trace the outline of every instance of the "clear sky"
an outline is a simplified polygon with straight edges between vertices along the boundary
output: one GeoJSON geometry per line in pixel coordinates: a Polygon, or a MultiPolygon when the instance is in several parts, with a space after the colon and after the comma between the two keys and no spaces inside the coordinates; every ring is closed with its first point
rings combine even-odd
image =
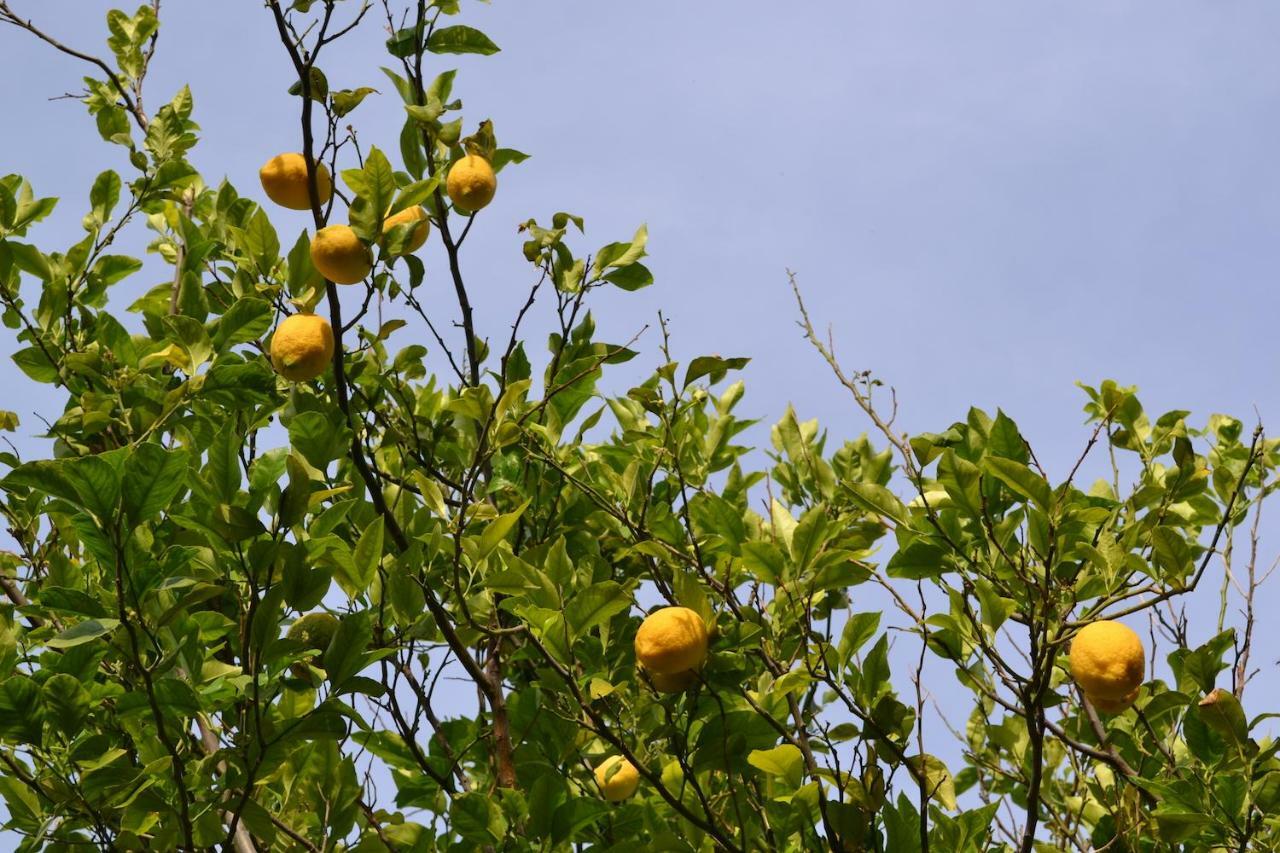
{"type": "MultiPolygon", "coordinates": [[[[466,2],[465,21],[488,32],[503,50],[488,59],[443,57],[437,68],[456,68],[468,126],[492,116],[500,143],[533,156],[502,174],[499,194],[468,240],[465,263],[482,333],[501,338],[532,280],[514,226],[565,209],[587,218],[587,249],[628,236],[647,221],[656,286],[637,294],[605,294],[595,305],[603,340],[624,342],[662,308],[671,318],[677,355],[750,355],[743,412],[772,421],[792,402],[802,418],[817,417],[840,439],[867,427],[798,332],[784,268],[797,270],[815,320],[831,324],[845,366],[871,369],[898,390],[901,426],[910,431],[942,430],[974,404],[1014,416],[1052,474],[1061,479],[1087,438],[1076,380],[1136,383],[1150,413],[1189,408],[1196,424],[1213,411],[1280,426],[1276,317],[1280,302],[1280,5],[1270,2],[891,2],[835,0],[629,4],[581,0],[466,2]]],[[[204,136],[192,159],[212,184],[225,175],[245,194],[261,196],[255,171],[270,155],[298,148],[297,101],[285,95],[291,69],[261,3],[165,0],[161,41],[147,95],[152,108],[189,81],[204,136]]],[[[108,166],[126,169],[76,102],[47,99],[75,89],[87,69],[12,29],[0,29],[0,173],[18,171],[65,205],[32,236],[41,245],[73,243],[93,176],[108,166]]],[[[379,71],[383,20],[375,13],[321,62],[334,89],[370,85],[382,90],[352,114],[362,142],[395,152],[402,107],[379,71]]],[[[99,53],[106,33],[101,0],[12,0],[13,6],[74,46],[99,53]]],[[[40,413],[55,415],[55,399],[4,361],[5,401],[24,418],[19,447],[35,451],[40,413]]],[[[1259,639],[1253,703],[1278,704],[1274,677],[1280,642],[1269,627],[1259,639]]],[[[658,363],[653,329],[640,342],[643,357],[615,374],[614,392],[658,363]]],[[[308,216],[270,210],[287,246],[307,224],[308,216]]],[[[1193,641],[1211,635],[1216,595],[1210,594],[1193,625],[1193,641]]],[[[164,275],[121,286],[118,307],[164,275]]],[[[428,277],[442,284],[443,258],[427,252],[428,277]]],[[[1261,604],[1280,605],[1275,581],[1261,604]]],[[[1262,547],[1269,565],[1280,536],[1262,547]]]]}

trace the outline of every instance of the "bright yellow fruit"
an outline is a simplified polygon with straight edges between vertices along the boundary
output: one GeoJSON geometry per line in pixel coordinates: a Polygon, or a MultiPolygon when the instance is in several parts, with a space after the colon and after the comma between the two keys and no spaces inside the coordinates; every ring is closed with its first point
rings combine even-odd
{"type": "Polygon", "coordinates": [[[321,611],[304,615],[291,625],[286,635],[289,639],[299,641],[308,648],[318,652],[324,652],[328,647],[339,626],[339,619],[331,613],[321,611]]]}
{"type": "Polygon", "coordinates": [[[496,176],[492,167],[486,159],[477,155],[468,154],[456,162],[448,173],[446,186],[447,192],[454,205],[469,212],[475,212],[488,205],[496,192],[496,176]]]}
{"type": "Polygon", "coordinates": [[[372,256],[368,248],[359,238],[353,229],[346,225],[336,224],[321,229],[312,239],[310,251],[314,267],[328,280],[338,284],[355,284],[363,280],[372,269],[372,256]]]}
{"type": "Polygon", "coordinates": [[[640,778],[638,771],[632,763],[621,756],[614,755],[602,762],[594,771],[595,778],[605,799],[611,802],[618,802],[626,799],[633,795],[637,789],[640,778]]]}
{"type": "Polygon", "coordinates": [[[1113,715],[1122,713],[1134,704],[1137,698],[1140,688],[1135,688],[1130,692],[1120,699],[1107,699],[1086,694],[1086,697],[1095,709],[1103,713],[1113,715]]]}
{"type": "Polygon", "coordinates": [[[425,243],[430,231],[430,222],[426,210],[420,206],[413,206],[388,217],[384,220],[383,233],[385,235],[398,225],[416,222],[421,222],[413,230],[403,249],[403,254],[410,254],[416,251],[425,243]]]}
{"type": "Polygon", "coordinates": [[[287,379],[297,382],[309,381],[322,374],[332,360],[334,349],[334,338],[330,324],[322,317],[312,314],[293,314],[283,320],[273,334],[270,350],[271,361],[275,370],[287,379]]]}
{"type": "Polygon", "coordinates": [[[1145,656],[1141,638],[1131,629],[1122,623],[1101,619],[1086,626],[1078,632],[1072,642],[1069,656],[1074,679],[1085,694],[1096,699],[1121,701],[1143,683],[1145,667],[1145,656]]]}
{"type": "Polygon", "coordinates": [[[691,687],[698,682],[698,673],[692,669],[672,674],[651,673],[650,678],[655,689],[661,693],[676,693],[681,692],[691,687]]]}
{"type": "Polygon", "coordinates": [[[708,631],[703,619],[693,610],[682,607],[664,607],[649,615],[638,630],[634,642],[636,656],[641,665],[652,674],[670,676],[699,668],[706,658],[708,649],[708,631]]]}
{"type": "MultiPolygon", "coordinates": [[[[295,210],[309,210],[311,206],[309,195],[306,162],[302,154],[292,152],[276,155],[260,168],[260,180],[263,188],[269,198],[278,205],[295,210]]],[[[320,204],[326,204],[332,196],[332,183],[330,173],[323,163],[316,162],[317,190],[320,204]]]]}

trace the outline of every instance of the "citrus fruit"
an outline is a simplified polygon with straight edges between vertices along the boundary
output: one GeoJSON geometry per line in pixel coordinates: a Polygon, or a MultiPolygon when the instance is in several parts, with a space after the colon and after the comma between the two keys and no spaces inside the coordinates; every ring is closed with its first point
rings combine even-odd
{"type": "Polygon", "coordinates": [[[321,611],[304,615],[291,625],[286,635],[289,639],[297,641],[313,651],[324,652],[328,647],[339,626],[339,619],[331,613],[321,611]]]}
{"type": "Polygon", "coordinates": [[[634,643],[636,656],[641,665],[652,674],[670,676],[700,667],[708,654],[708,630],[700,615],[688,608],[673,606],[660,609],[647,616],[637,632],[634,643]]]}
{"type": "Polygon", "coordinates": [[[270,348],[270,357],[275,370],[287,379],[297,382],[308,381],[322,374],[333,358],[334,338],[330,324],[322,317],[312,314],[294,314],[285,318],[279,325],[273,335],[270,348]]]}
{"type": "Polygon", "coordinates": [[[1122,713],[1132,706],[1138,695],[1140,688],[1134,688],[1130,693],[1119,699],[1107,699],[1086,694],[1086,697],[1096,710],[1111,715],[1122,713]]]}
{"type": "Polygon", "coordinates": [[[604,760],[594,771],[595,778],[605,799],[611,802],[618,802],[626,799],[634,794],[639,784],[639,773],[633,764],[621,756],[615,755],[604,760]]]}
{"type": "Polygon", "coordinates": [[[496,176],[492,167],[485,158],[469,153],[457,161],[449,171],[446,183],[447,192],[454,205],[466,211],[475,212],[488,205],[496,193],[496,176]]]}
{"type": "Polygon", "coordinates": [[[691,669],[672,674],[651,673],[650,678],[656,691],[663,693],[676,693],[681,692],[691,687],[698,682],[698,675],[696,670],[691,669]]]}
{"type": "Polygon", "coordinates": [[[425,243],[430,231],[430,222],[426,210],[420,206],[414,206],[405,209],[384,219],[383,228],[384,236],[397,226],[415,222],[419,223],[412,231],[402,249],[402,254],[410,254],[416,251],[425,243]]]}
{"type": "Polygon", "coordinates": [[[372,256],[367,246],[361,241],[352,228],[346,225],[336,224],[321,229],[312,239],[310,251],[314,267],[328,280],[338,284],[354,284],[363,280],[372,269],[372,256]]]}
{"type": "Polygon", "coordinates": [[[1108,620],[1100,620],[1087,625],[1078,632],[1072,641],[1069,656],[1074,680],[1086,695],[1103,700],[1122,700],[1142,683],[1145,669],[1145,656],[1141,639],[1132,629],[1121,623],[1108,620]]]}
{"type": "MultiPolygon", "coordinates": [[[[260,180],[263,188],[269,198],[278,205],[295,210],[309,210],[311,206],[305,157],[301,154],[290,152],[275,156],[260,168],[260,180]]],[[[316,162],[316,179],[318,199],[322,205],[328,202],[332,194],[332,183],[330,173],[323,163],[316,162]]]]}

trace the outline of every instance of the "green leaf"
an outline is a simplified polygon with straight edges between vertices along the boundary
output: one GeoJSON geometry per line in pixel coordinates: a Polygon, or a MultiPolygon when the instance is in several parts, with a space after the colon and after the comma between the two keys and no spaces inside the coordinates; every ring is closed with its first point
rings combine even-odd
{"type": "Polygon", "coordinates": [[[464,25],[456,25],[435,30],[428,41],[426,50],[438,54],[473,54],[490,55],[499,52],[500,48],[481,31],[464,25]]]}
{"type": "Polygon", "coordinates": [[[245,297],[236,301],[217,322],[212,334],[212,343],[215,350],[219,353],[235,345],[258,339],[265,335],[270,328],[274,313],[271,304],[263,299],[255,297],[245,297]]]}
{"type": "Polygon", "coordinates": [[[370,94],[376,94],[377,90],[371,87],[359,87],[354,90],[340,90],[332,94],[333,110],[336,116],[343,117],[351,112],[370,94]]]}
{"type": "Polygon", "coordinates": [[[48,720],[64,734],[77,734],[90,712],[91,704],[91,697],[78,680],[69,674],[59,673],[50,677],[41,687],[41,699],[46,711],[48,720]]]}
{"type": "Polygon", "coordinates": [[[593,585],[577,592],[569,600],[565,608],[565,617],[571,630],[575,636],[582,636],[595,627],[606,622],[615,615],[627,611],[631,605],[631,596],[615,581],[605,581],[593,585]]]}
{"type": "Polygon", "coordinates": [[[490,522],[480,537],[478,545],[478,559],[483,559],[489,555],[507,535],[515,525],[529,504],[528,499],[522,505],[512,512],[502,515],[490,522]]]}
{"type": "Polygon", "coordinates": [[[907,764],[914,769],[918,777],[922,776],[926,784],[925,792],[931,799],[935,800],[948,810],[955,810],[957,806],[955,785],[952,777],[944,762],[931,754],[919,754],[906,758],[907,764]]]}
{"type": "Polygon", "coordinates": [[[745,357],[729,358],[723,358],[716,356],[703,356],[693,359],[686,371],[682,387],[686,388],[692,383],[704,377],[710,377],[710,384],[714,385],[721,381],[729,370],[740,370],[748,364],[750,359],[745,357]]]}
{"type": "Polygon", "coordinates": [[[352,554],[352,560],[354,571],[354,580],[359,590],[367,589],[375,577],[382,558],[384,538],[384,517],[378,514],[364,529],[352,554]]]}
{"type": "Polygon", "coordinates": [[[989,473],[997,478],[1018,495],[1033,502],[1042,510],[1048,512],[1052,504],[1052,491],[1047,481],[1033,472],[1025,465],[1012,459],[1001,457],[987,456],[982,461],[984,466],[989,473]]]}
{"type": "Polygon", "coordinates": [[[13,362],[30,378],[40,383],[59,383],[59,370],[56,364],[52,363],[44,350],[36,345],[19,350],[12,355],[13,362]]]}
{"type": "Polygon", "coordinates": [[[792,784],[797,786],[803,781],[804,761],[800,748],[790,744],[782,744],[771,749],[763,750],[757,749],[750,752],[747,757],[749,764],[770,775],[782,777],[792,784]]]}
{"type": "Polygon", "coordinates": [[[129,520],[136,524],[150,519],[168,507],[185,485],[185,474],[188,464],[188,452],[181,450],[167,450],[158,444],[144,443],[136,448],[125,462],[121,495],[124,510],[129,520]]]}
{"type": "Polygon", "coordinates": [[[97,618],[83,621],[62,632],[47,642],[48,647],[59,649],[65,649],[84,644],[108,635],[114,631],[119,625],[119,620],[111,618],[97,618]]]}
{"type": "Polygon", "coordinates": [[[893,493],[883,486],[873,483],[848,483],[846,485],[856,503],[873,514],[885,517],[900,525],[907,523],[908,515],[907,509],[893,493]]]}

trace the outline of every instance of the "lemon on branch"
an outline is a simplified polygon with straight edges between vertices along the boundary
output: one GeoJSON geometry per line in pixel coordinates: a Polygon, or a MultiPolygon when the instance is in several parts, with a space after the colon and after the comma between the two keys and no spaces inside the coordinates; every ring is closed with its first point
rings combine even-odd
{"type": "Polygon", "coordinates": [[[647,616],[637,632],[634,643],[637,660],[646,670],[655,675],[671,676],[699,668],[707,656],[709,638],[706,625],[701,616],[689,608],[674,606],[660,609],[647,616]]]}
{"type": "Polygon", "coordinates": [[[416,205],[405,209],[386,218],[383,224],[383,240],[396,226],[414,223],[418,223],[411,231],[410,235],[401,250],[400,254],[410,254],[418,250],[425,242],[430,232],[430,221],[426,211],[422,206],[416,205]]]}
{"type": "Polygon", "coordinates": [[[334,338],[330,324],[322,317],[312,314],[294,314],[287,317],[280,323],[272,337],[270,348],[270,359],[275,370],[287,379],[296,382],[308,381],[322,374],[332,359],[334,350],[334,338]]]}
{"type": "MultiPolygon", "coordinates": [[[[283,207],[295,210],[309,210],[311,206],[308,184],[308,176],[305,157],[298,153],[291,152],[276,155],[260,168],[260,180],[263,188],[270,200],[283,207]]],[[[322,163],[316,162],[316,180],[318,199],[322,205],[328,202],[332,194],[332,181],[329,171],[322,163]]]]}
{"type": "Polygon", "coordinates": [[[1145,655],[1140,637],[1130,628],[1118,621],[1100,620],[1087,625],[1078,632],[1072,641],[1069,656],[1073,678],[1084,693],[1095,700],[1122,701],[1142,684],[1145,668],[1145,655]]]}
{"type": "Polygon", "coordinates": [[[614,755],[604,760],[594,771],[595,779],[605,799],[611,802],[619,802],[632,796],[637,789],[640,777],[638,771],[630,761],[619,755],[614,755]]]}
{"type": "Polygon", "coordinates": [[[496,175],[489,161],[483,157],[475,154],[467,154],[453,164],[447,176],[446,187],[447,193],[456,207],[469,212],[475,212],[487,206],[492,200],[496,192],[496,175]]]}
{"type": "Polygon", "coordinates": [[[363,280],[372,269],[372,256],[368,248],[349,225],[336,224],[320,229],[311,241],[310,254],[314,266],[326,279],[338,284],[354,284],[363,280]]]}

